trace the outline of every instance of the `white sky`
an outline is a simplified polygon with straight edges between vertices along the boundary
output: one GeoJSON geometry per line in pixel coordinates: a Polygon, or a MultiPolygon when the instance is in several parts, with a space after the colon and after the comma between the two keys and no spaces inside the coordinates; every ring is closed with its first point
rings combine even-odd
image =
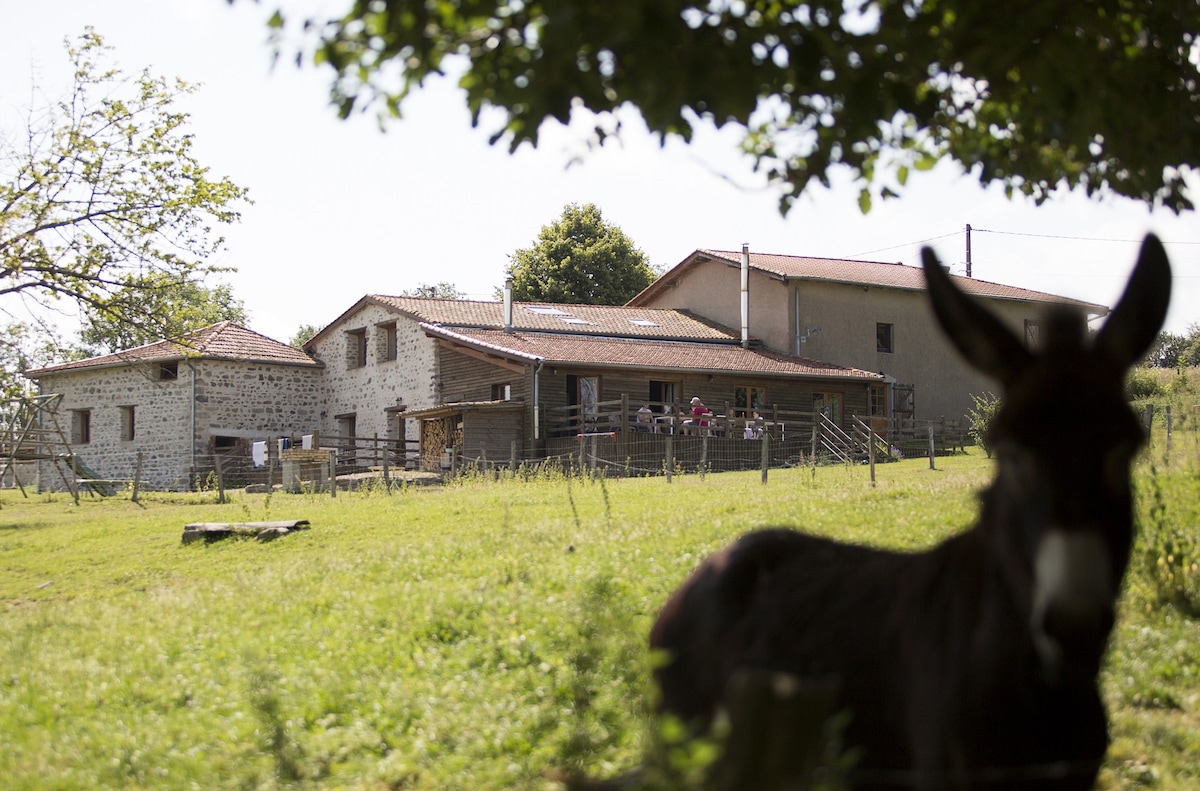
{"type": "MultiPolygon", "coordinates": [[[[1179,217],[1123,200],[1100,203],[1072,193],[1040,208],[1023,199],[1008,201],[999,188],[984,189],[949,164],[911,177],[904,196],[860,214],[856,188],[836,173],[833,190],[813,192],[781,219],[775,193],[765,189],[737,151],[738,131],[707,130],[688,147],[674,140],[661,148],[634,116],[627,117],[625,139],[568,166],[583,147],[582,136],[548,124],[539,150],[489,147],[486,132],[471,129],[463,97],[446,81],[428,87],[405,106],[405,117],[380,132],[373,115],[339,122],[327,100],[329,73],[283,60],[273,69],[264,21],[276,6],[292,7],[302,0],[240,0],[231,7],[223,0],[0,0],[0,132],[20,134],[33,80],[52,99],[70,89],[64,41],[91,25],[103,36],[124,72],[151,71],[203,85],[186,103],[199,161],[248,189],[255,204],[243,207],[241,224],[222,229],[228,244],[217,263],[238,269],[225,278],[250,311],[250,328],[286,342],[301,324],[325,325],[367,293],[393,294],[422,283],[452,282],[472,298],[491,299],[514,249],[531,246],[542,227],[557,219],[566,203],[594,203],[659,266],[675,266],[696,248],[739,249],[744,241],[758,252],[918,263],[920,243],[928,241],[961,274],[965,257],[965,224],[972,225],[973,276],[1110,305],[1120,293],[1142,236],[1153,229],[1166,242],[1176,276],[1167,329],[1178,333],[1200,318],[1200,225],[1194,215],[1179,217]]],[[[303,6],[340,10],[341,0],[303,0],[303,6]]]]}

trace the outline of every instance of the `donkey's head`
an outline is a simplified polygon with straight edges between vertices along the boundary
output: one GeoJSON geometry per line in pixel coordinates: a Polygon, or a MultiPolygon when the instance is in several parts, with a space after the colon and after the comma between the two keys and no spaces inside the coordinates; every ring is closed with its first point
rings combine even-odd
{"type": "Polygon", "coordinates": [[[1124,397],[1125,373],[1149,348],[1165,318],[1171,283],[1170,267],[1160,241],[1148,234],[1124,294],[1095,338],[1089,342],[1085,319],[1076,311],[1059,306],[1043,320],[1037,349],[1029,349],[988,310],[961,292],[944,272],[930,249],[922,251],[931,301],[942,328],[971,365],[1001,383],[1002,403],[990,429],[990,441],[996,452],[998,472],[985,515],[1017,551],[1007,562],[1020,564],[1034,642],[1047,677],[1094,676],[1112,623],[1115,597],[1129,557],[1132,534],[1130,467],[1144,433],[1124,397]]]}

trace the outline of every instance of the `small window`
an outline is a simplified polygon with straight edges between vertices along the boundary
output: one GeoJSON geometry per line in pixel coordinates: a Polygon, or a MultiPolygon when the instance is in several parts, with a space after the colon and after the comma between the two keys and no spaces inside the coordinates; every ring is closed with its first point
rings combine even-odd
{"type": "Polygon", "coordinates": [[[378,325],[377,350],[377,357],[380,362],[395,361],[398,357],[397,324],[394,322],[378,325]]]}
{"type": "Polygon", "coordinates": [[[511,401],[511,386],[508,382],[501,384],[494,384],[491,389],[493,401],[511,401]]]}
{"type": "Polygon", "coordinates": [[[89,444],[91,441],[91,410],[72,410],[72,444],[80,445],[89,444]]]}
{"type": "Polygon", "coordinates": [[[178,361],[169,361],[160,363],[158,369],[158,380],[178,380],[178,361]]]}
{"type": "Polygon", "coordinates": [[[346,332],[347,345],[346,356],[347,368],[360,368],[367,365],[367,338],[365,328],[346,332]]]}
{"type": "Polygon", "coordinates": [[[894,353],[894,346],[893,342],[894,338],[894,325],[889,323],[877,323],[876,327],[877,343],[877,352],[882,353],[894,353]]]}
{"type": "Polygon", "coordinates": [[[237,438],[229,436],[213,436],[213,444],[214,450],[229,450],[235,448],[237,445],[237,438]]]}
{"type": "Polygon", "coordinates": [[[120,414],[120,435],[122,441],[133,441],[135,437],[135,406],[119,406],[120,414]]]}
{"type": "Polygon", "coordinates": [[[1026,347],[1032,350],[1038,349],[1040,344],[1040,330],[1041,324],[1040,320],[1032,319],[1024,320],[1025,340],[1026,347]]]}

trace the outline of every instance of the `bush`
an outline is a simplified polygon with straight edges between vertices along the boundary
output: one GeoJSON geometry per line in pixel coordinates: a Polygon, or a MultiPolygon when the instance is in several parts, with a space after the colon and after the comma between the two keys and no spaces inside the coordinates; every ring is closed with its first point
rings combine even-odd
{"type": "Polygon", "coordinates": [[[1157,376],[1148,369],[1139,367],[1130,370],[1126,383],[1126,394],[1128,399],[1133,400],[1145,399],[1162,395],[1164,391],[1157,376]]]}
{"type": "Polygon", "coordinates": [[[968,434],[978,446],[983,448],[990,459],[992,450],[989,439],[990,428],[1001,405],[1001,399],[996,394],[989,391],[981,395],[971,395],[975,407],[967,413],[968,427],[968,434]]]}

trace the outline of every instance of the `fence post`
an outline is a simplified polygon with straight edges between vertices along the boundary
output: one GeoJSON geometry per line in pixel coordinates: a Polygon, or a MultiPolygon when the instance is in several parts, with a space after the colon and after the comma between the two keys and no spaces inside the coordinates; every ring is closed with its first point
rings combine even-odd
{"type": "Polygon", "coordinates": [[[1144,424],[1148,441],[1150,439],[1152,432],[1154,405],[1149,403],[1145,405],[1144,416],[1144,424]]]}
{"type": "Polygon", "coordinates": [[[872,488],[876,486],[876,458],[875,435],[872,427],[868,426],[868,452],[870,475],[870,480],[872,488]]]}
{"type": "Polygon", "coordinates": [[[621,394],[620,413],[621,411],[620,421],[620,435],[623,441],[627,439],[631,421],[630,408],[628,393],[624,392],[621,394]]]}
{"type": "Polygon", "coordinates": [[[764,432],[761,440],[762,444],[761,451],[761,481],[764,486],[768,481],[768,474],[770,455],[769,447],[771,440],[771,436],[769,432],[764,432]]]}
{"type": "Polygon", "coordinates": [[[668,434],[665,439],[664,448],[665,446],[665,459],[666,475],[668,484],[672,483],[673,469],[673,434],[668,434]]]}
{"type": "Polygon", "coordinates": [[[137,453],[134,478],[132,486],[131,502],[138,503],[139,486],[142,474],[143,453],[140,449],[137,453]]]}
{"type": "Polygon", "coordinates": [[[515,473],[517,466],[517,440],[512,440],[510,443],[510,456],[509,465],[510,473],[515,473]]]}
{"type": "Polygon", "coordinates": [[[812,429],[810,455],[815,466],[817,454],[818,432],[819,414],[814,414],[814,423],[812,429]]]}
{"type": "Polygon", "coordinates": [[[218,504],[225,504],[225,492],[223,471],[222,469],[221,454],[214,453],[215,469],[217,477],[218,489],[218,504]]]}
{"type": "Polygon", "coordinates": [[[329,486],[331,494],[331,498],[336,498],[337,490],[337,478],[336,474],[337,454],[336,448],[328,451],[329,486]]]}
{"type": "Polygon", "coordinates": [[[709,427],[703,427],[702,432],[701,442],[700,473],[701,479],[704,480],[706,473],[709,432],[709,427]]]}
{"type": "Polygon", "coordinates": [[[931,470],[936,469],[935,464],[935,450],[934,429],[931,423],[928,428],[929,450],[929,465],[931,470]]]}
{"type": "Polygon", "coordinates": [[[383,481],[385,486],[385,490],[389,495],[391,492],[390,469],[390,452],[389,445],[386,438],[382,447],[383,473],[383,481]]]}

